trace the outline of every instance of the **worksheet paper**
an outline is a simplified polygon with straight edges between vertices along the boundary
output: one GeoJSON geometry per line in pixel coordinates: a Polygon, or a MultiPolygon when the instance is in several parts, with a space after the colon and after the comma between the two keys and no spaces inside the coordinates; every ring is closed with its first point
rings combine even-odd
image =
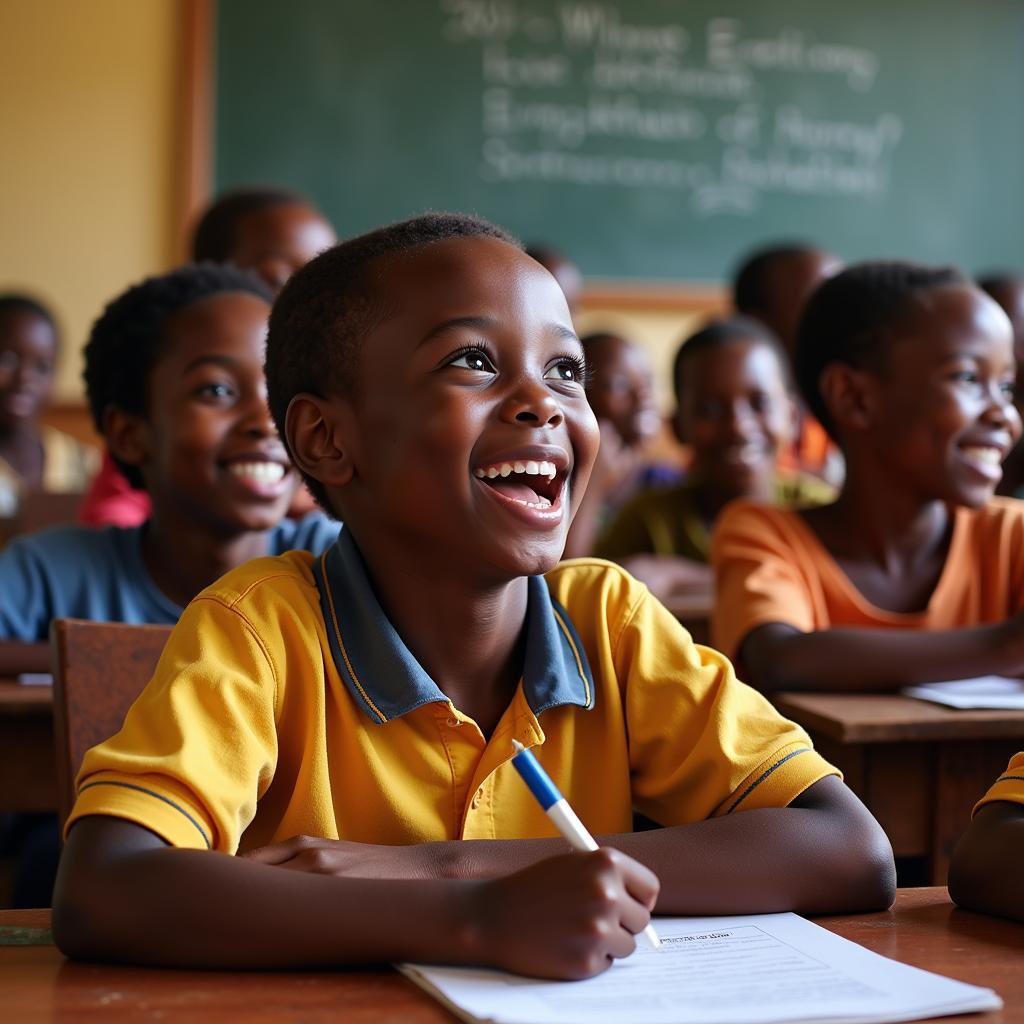
{"type": "Polygon", "coordinates": [[[1024,710],[1024,681],[1000,676],[986,676],[968,679],[920,685],[904,688],[901,692],[905,695],[960,709],[989,709],[1024,710]]]}
{"type": "Polygon", "coordinates": [[[1003,1004],[994,992],[913,968],[877,955],[792,913],[721,918],[657,918],[653,921],[663,945],[654,951],[639,943],[635,953],[594,978],[578,982],[539,981],[490,970],[404,965],[400,969],[466,1020],[521,1024],[684,1024],[768,1024],[772,1022],[892,1022],[997,1008],[1003,1004]]]}

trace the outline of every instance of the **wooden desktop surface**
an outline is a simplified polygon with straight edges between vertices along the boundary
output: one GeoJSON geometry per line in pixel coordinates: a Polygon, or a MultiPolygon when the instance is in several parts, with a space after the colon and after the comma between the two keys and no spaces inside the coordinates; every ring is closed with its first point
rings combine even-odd
{"type": "Polygon", "coordinates": [[[931,884],[945,884],[952,850],[969,823],[972,808],[1008,764],[1009,758],[1024,747],[1024,711],[958,710],[895,694],[786,693],[776,693],[772,699],[782,713],[805,727],[822,755],[842,770],[846,781],[876,816],[892,842],[897,857],[924,857],[931,884]]]}
{"type": "MultiPolygon", "coordinates": [[[[88,1019],[111,1021],[160,1020],[163,1024],[243,1021],[247,1024],[273,1024],[301,1020],[307,1024],[343,1020],[348,1024],[383,1024],[401,1021],[407,1024],[451,1024],[456,1018],[393,969],[257,973],[170,970],[70,963],[51,945],[0,945],[0,1002],[5,1020],[58,1022],[88,1019]]],[[[900,890],[894,909],[883,913],[818,919],[819,924],[882,955],[997,991],[1006,1003],[1002,1011],[943,1019],[988,1024],[1024,1024],[1024,925],[953,909],[943,888],[900,890]]],[[[1,911],[0,926],[47,927],[49,911],[1,911]]]]}

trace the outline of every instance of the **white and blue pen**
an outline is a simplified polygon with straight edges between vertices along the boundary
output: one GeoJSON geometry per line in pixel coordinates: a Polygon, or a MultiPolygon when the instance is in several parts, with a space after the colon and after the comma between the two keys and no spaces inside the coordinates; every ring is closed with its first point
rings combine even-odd
{"type": "MultiPolygon", "coordinates": [[[[516,752],[511,762],[558,831],[574,849],[581,851],[595,851],[600,848],[533,754],[514,738],[513,743],[516,752]]],[[[652,925],[648,924],[642,933],[652,949],[660,949],[660,940],[652,925]]]]}

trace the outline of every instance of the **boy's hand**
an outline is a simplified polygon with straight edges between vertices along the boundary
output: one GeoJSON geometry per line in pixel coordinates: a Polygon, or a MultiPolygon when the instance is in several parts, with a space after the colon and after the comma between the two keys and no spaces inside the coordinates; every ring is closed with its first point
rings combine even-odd
{"type": "Polygon", "coordinates": [[[282,842],[261,847],[239,855],[244,858],[266,864],[304,872],[348,877],[402,879],[430,877],[431,873],[421,846],[387,846],[298,835],[282,842]]]}
{"type": "Polygon", "coordinates": [[[659,891],[659,881],[650,870],[619,851],[603,848],[592,853],[573,853],[552,857],[511,875],[481,883],[473,908],[480,948],[474,959],[520,974],[557,979],[579,979],[596,975],[609,967],[614,958],[629,956],[636,947],[635,935],[647,925],[659,891]]]}

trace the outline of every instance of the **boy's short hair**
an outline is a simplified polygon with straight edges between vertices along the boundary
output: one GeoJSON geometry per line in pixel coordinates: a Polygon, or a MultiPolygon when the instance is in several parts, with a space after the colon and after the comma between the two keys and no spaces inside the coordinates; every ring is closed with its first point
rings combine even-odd
{"type": "Polygon", "coordinates": [[[0,297],[0,316],[10,313],[24,313],[37,316],[49,324],[59,345],[59,327],[52,312],[40,301],[24,293],[2,293],[0,297]]]}
{"type": "Polygon", "coordinates": [[[805,254],[819,252],[819,247],[807,241],[791,240],[756,249],[744,259],[733,275],[733,296],[735,308],[744,315],[770,308],[773,300],[771,273],[773,267],[779,263],[805,254]]]}
{"type": "Polygon", "coordinates": [[[237,225],[241,218],[251,213],[282,205],[312,205],[310,200],[298,193],[288,189],[276,187],[259,188],[240,188],[224,193],[203,214],[195,229],[192,245],[192,258],[194,262],[212,261],[224,262],[229,260],[236,244],[237,225]]]}
{"type": "MultiPolygon", "coordinates": [[[[378,292],[373,269],[378,261],[413,249],[448,240],[483,236],[497,239],[521,249],[519,241],[488,221],[470,215],[451,213],[428,213],[369,232],[328,249],[292,275],[277,298],[271,316],[267,342],[266,371],[270,409],[279,433],[286,445],[285,418],[289,403],[296,394],[307,392],[325,397],[331,393],[355,397],[356,365],[361,342],[388,314],[388,297],[378,292]]],[[[326,492],[320,482],[303,474],[310,492],[325,509],[329,509],[326,492]]]]}
{"type": "Polygon", "coordinates": [[[792,385],[787,356],[775,334],[760,321],[743,314],[712,321],[682,342],[676,352],[673,363],[672,380],[676,403],[680,404],[686,364],[701,352],[738,342],[753,341],[772,350],[777,357],[783,382],[788,390],[792,385]]]}
{"type": "Polygon", "coordinates": [[[915,300],[925,291],[950,286],[969,286],[973,283],[963,272],[952,266],[936,267],[904,261],[871,261],[852,266],[821,284],[810,298],[800,322],[794,356],[794,367],[799,389],[807,406],[833,439],[837,440],[836,427],[822,397],[819,382],[824,368],[835,361],[859,368],[876,367],[892,338],[890,328],[895,320],[910,309],[915,300]]]}
{"type": "MultiPolygon", "coordinates": [[[[83,373],[90,410],[96,428],[102,435],[104,414],[111,405],[140,416],[147,412],[147,384],[149,375],[162,350],[165,339],[164,325],[171,316],[192,304],[221,293],[240,292],[253,294],[269,304],[273,302],[273,293],[257,275],[225,264],[207,263],[188,265],[165,274],[148,278],[133,286],[110,302],[93,325],[84,351],[85,365],[83,373]]],[[[134,487],[143,487],[143,481],[138,468],[115,460],[120,470],[134,487]]]]}

